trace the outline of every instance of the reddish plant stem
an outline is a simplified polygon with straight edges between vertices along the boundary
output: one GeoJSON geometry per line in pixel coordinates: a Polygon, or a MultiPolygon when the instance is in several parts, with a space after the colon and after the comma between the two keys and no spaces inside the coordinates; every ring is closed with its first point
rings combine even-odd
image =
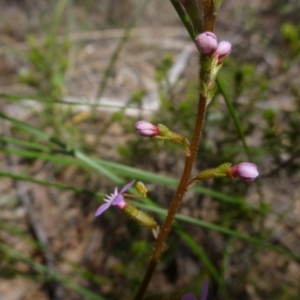
{"type": "Polygon", "coordinates": [[[214,29],[215,20],[217,16],[217,14],[215,6],[214,1],[210,0],[201,0],[202,5],[203,9],[203,19],[204,17],[203,24],[203,31],[211,31],[211,33],[214,29]]]}
{"type": "MultiPolygon", "coordinates": [[[[169,233],[175,216],[177,212],[182,199],[188,188],[189,179],[196,156],[205,118],[207,100],[207,96],[199,92],[199,98],[196,121],[192,138],[190,146],[190,156],[187,155],[184,168],[181,179],[169,209],[168,214],[156,241],[155,247],[145,275],[138,291],[134,299],[137,300],[142,300],[152,276],[158,262],[160,258],[166,240],[169,233]]],[[[199,76],[203,79],[203,73],[199,76]]],[[[201,66],[203,62],[204,63],[201,58],[201,66]]]]}
{"type": "MultiPolygon", "coordinates": [[[[186,157],[185,165],[179,184],[172,201],[167,216],[156,241],[154,250],[143,280],[135,297],[134,300],[142,300],[144,296],[157,264],[161,256],[166,240],[171,229],[172,223],[177,212],[183,197],[189,187],[189,180],[197,153],[200,139],[205,119],[207,102],[208,91],[204,92],[201,86],[202,81],[207,87],[211,76],[211,60],[205,56],[201,56],[200,64],[201,68],[199,74],[199,97],[196,121],[190,146],[190,155],[186,157]]],[[[204,17],[204,30],[213,32],[215,20],[217,14],[213,0],[198,0],[202,2],[204,17]]],[[[179,11],[179,16],[185,14],[181,11],[179,11]]]]}

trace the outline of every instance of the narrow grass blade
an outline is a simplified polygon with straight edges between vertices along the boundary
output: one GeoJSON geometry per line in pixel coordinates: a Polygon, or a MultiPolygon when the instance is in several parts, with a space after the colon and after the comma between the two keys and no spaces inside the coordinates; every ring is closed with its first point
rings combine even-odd
{"type": "Polygon", "coordinates": [[[106,300],[102,297],[75,283],[72,279],[53,272],[48,270],[45,266],[36,262],[29,257],[27,257],[23,254],[17,251],[13,248],[6,245],[0,242],[0,252],[17,261],[21,261],[29,266],[34,270],[47,278],[47,280],[54,280],[60,282],[73,291],[80,295],[85,297],[85,299],[98,300],[106,300]]]}
{"type": "MultiPolygon", "coordinates": [[[[98,165],[105,167],[105,170],[112,170],[111,174],[117,174],[130,177],[134,179],[145,180],[159,184],[163,184],[170,187],[176,187],[178,180],[164,176],[119,164],[98,159],[93,159],[81,154],[81,152],[75,152],[72,158],[68,152],[67,155],[62,155],[32,151],[20,149],[4,147],[0,147],[0,150],[5,153],[12,154],[33,159],[41,159],[60,164],[72,165],[84,168],[89,167],[98,170],[98,165]],[[79,160],[74,159],[74,156],[78,158],[79,160]]],[[[201,187],[193,187],[194,191],[200,194],[211,196],[215,199],[241,206],[242,207],[249,210],[254,210],[264,214],[265,211],[247,204],[242,198],[234,196],[230,196],[213,190],[201,187]]],[[[116,183],[123,183],[120,178],[113,180],[116,183]]]]}
{"type": "Polygon", "coordinates": [[[218,284],[220,287],[222,291],[224,296],[228,299],[227,291],[224,282],[222,278],[222,273],[218,272],[209,258],[206,254],[204,250],[200,245],[196,243],[192,237],[182,229],[180,225],[176,222],[175,222],[173,226],[182,239],[188,244],[190,248],[200,259],[206,267],[211,275],[218,284]]]}
{"type": "Polygon", "coordinates": [[[225,101],[232,119],[233,119],[234,123],[239,135],[243,145],[245,151],[249,160],[252,161],[252,156],[249,148],[246,141],[244,131],[243,131],[241,123],[235,110],[224,87],[223,83],[220,78],[221,77],[217,77],[216,82],[217,85],[220,92],[224,98],[225,101]]]}
{"type": "Polygon", "coordinates": [[[49,100],[49,99],[43,97],[41,98],[37,97],[36,95],[25,98],[22,96],[11,94],[6,94],[0,93],[0,98],[4,98],[6,100],[11,102],[15,102],[28,101],[28,100],[42,103],[43,104],[53,104],[72,105],[81,106],[92,107],[96,107],[115,108],[119,108],[121,107],[112,104],[94,103],[89,102],[85,101],[79,102],[81,101],[76,101],[60,99],[53,99],[49,100]]]}
{"type": "Polygon", "coordinates": [[[195,40],[196,34],[188,16],[184,10],[183,11],[182,5],[181,5],[179,0],[170,0],[173,6],[180,18],[182,22],[186,28],[193,42],[195,40]]]}
{"type": "Polygon", "coordinates": [[[85,168],[87,167],[86,163],[85,163],[74,158],[68,155],[55,155],[50,153],[46,153],[33,151],[14,148],[2,147],[0,147],[0,151],[7,154],[16,155],[26,158],[31,159],[41,159],[55,163],[59,164],[68,165],[72,165],[80,167],[85,168]]]}
{"type": "Polygon", "coordinates": [[[14,144],[20,146],[21,146],[36,150],[46,151],[50,152],[51,151],[51,147],[44,145],[39,144],[34,142],[31,142],[23,140],[10,137],[4,136],[0,136],[0,141],[5,142],[3,143],[14,144]]]}
{"type": "MultiPolygon", "coordinates": [[[[269,249],[275,252],[280,253],[293,259],[300,262],[300,256],[289,250],[272,244],[261,239],[249,236],[234,230],[215,224],[196,219],[182,214],[176,214],[176,219],[181,220],[188,223],[197,225],[204,228],[222,233],[229,236],[243,240],[250,244],[256,245],[260,247],[269,249]]],[[[146,210],[151,211],[164,216],[167,214],[167,210],[153,205],[148,203],[149,204],[142,203],[135,201],[136,206],[146,210]]]]}
{"type": "Polygon", "coordinates": [[[49,135],[38,129],[32,126],[4,114],[0,113],[0,117],[12,123],[20,129],[24,131],[32,134],[37,137],[52,143],[58,146],[64,150],[67,154],[72,155],[82,161],[108,178],[113,181],[119,183],[124,182],[120,178],[103,166],[99,164],[96,160],[90,158],[82,152],[76,149],[70,147],[62,142],[58,139],[49,135]]]}
{"type": "Polygon", "coordinates": [[[10,179],[25,181],[45,186],[51,186],[59,189],[66,190],[70,190],[76,193],[87,193],[92,194],[98,197],[102,197],[105,196],[101,193],[96,192],[92,192],[88,190],[80,188],[73,187],[69,185],[64,184],[57,182],[43,180],[39,180],[29,176],[8,172],[4,172],[0,171],[0,178],[3,177],[12,178],[10,179]]]}
{"type": "Polygon", "coordinates": [[[16,119],[4,114],[0,112],[0,118],[1,118],[10,122],[14,124],[14,125],[22,130],[34,135],[35,136],[44,140],[46,140],[50,141],[51,139],[51,137],[44,132],[34,127],[16,119]]]}

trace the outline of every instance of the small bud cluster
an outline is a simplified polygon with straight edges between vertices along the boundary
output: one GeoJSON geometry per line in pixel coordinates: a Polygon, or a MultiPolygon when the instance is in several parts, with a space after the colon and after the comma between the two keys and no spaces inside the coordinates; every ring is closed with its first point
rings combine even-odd
{"type": "Polygon", "coordinates": [[[197,36],[196,40],[196,44],[199,50],[203,55],[212,56],[217,60],[217,65],[221,64],[226,57],[230,54],[231,50],[231,45],[230,43],[226,41],[222,41],[218,43],[216,35],[212,32],[207,31],[202,33],[197,36]]]}

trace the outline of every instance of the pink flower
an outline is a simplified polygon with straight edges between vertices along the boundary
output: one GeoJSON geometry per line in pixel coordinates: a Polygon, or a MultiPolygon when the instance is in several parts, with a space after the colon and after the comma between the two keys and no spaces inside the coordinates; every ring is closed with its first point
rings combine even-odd
{"type": "Polygon", "coordinates": [[[119,193],[117,188],[115,188],[114,192],[109,195],[106,195],[106,196],[103,201],[107,203],[102,204],[97,210],[95,214],[95,217],[100,215],[112,205],[119,207],[120,209],[124,209],[125,205],[126,207],[126,201],[125,203],[123,193],[125,192],[134,184],[135,180],[133,180],[122,188],[119,193]]]}
{"type": "Polygon", "coordinates": [[[218,45],[218,46],[214,54],[214,57],[218,60],[218,64],[222,63],[225,58],[230,54],[231,50],[231,43],[230,43],[227,41],[221,41],[218,45]]]}
{"type": "Polygon", "coordinates": [[[152,137],[160,135],[160,131],[159,131],[158,127],[147,121],[143,120],[139,121],[135,124],[135,129],[138,134],[145,137],[152,137]]]}
{"type": "Polygon", "coordinates": [[[244,162],[237,165],[230,167],[228,173],[229,171],[229,175],[233,177],[238,177],[243,180],[247,182],[251,182],[255,180],[255,178],[259,176],[258,170],[256,165],[252,163],[244,162]]]}
{"type": "Polygon", "coordinates": [[[207,31],[198,35],[196,39],[196,44],[201,53],[205,55],[211,55],[217,50],[218,46],[217,38],[215,34],[212,32],[207,31]]]}

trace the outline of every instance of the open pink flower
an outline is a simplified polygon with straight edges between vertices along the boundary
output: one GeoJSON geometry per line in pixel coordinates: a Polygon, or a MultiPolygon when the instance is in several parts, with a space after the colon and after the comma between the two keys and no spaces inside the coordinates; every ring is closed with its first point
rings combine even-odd
{"type": "Polygon", "coordinates": [[[120,209],[124,209],[125,205],[126,207],[126,201],[125,203],[123,193],[125,192],[134,184],[135,180],[133,180],[122,188],[119,193],[117,188],[115,188],[114,192],[109,195],[106,195],[105,199],[104,197],[104,202],[106,202],[99,207],[95,213],[95,217],[100,215],[112,205],[119,207],[120,209]]]}

